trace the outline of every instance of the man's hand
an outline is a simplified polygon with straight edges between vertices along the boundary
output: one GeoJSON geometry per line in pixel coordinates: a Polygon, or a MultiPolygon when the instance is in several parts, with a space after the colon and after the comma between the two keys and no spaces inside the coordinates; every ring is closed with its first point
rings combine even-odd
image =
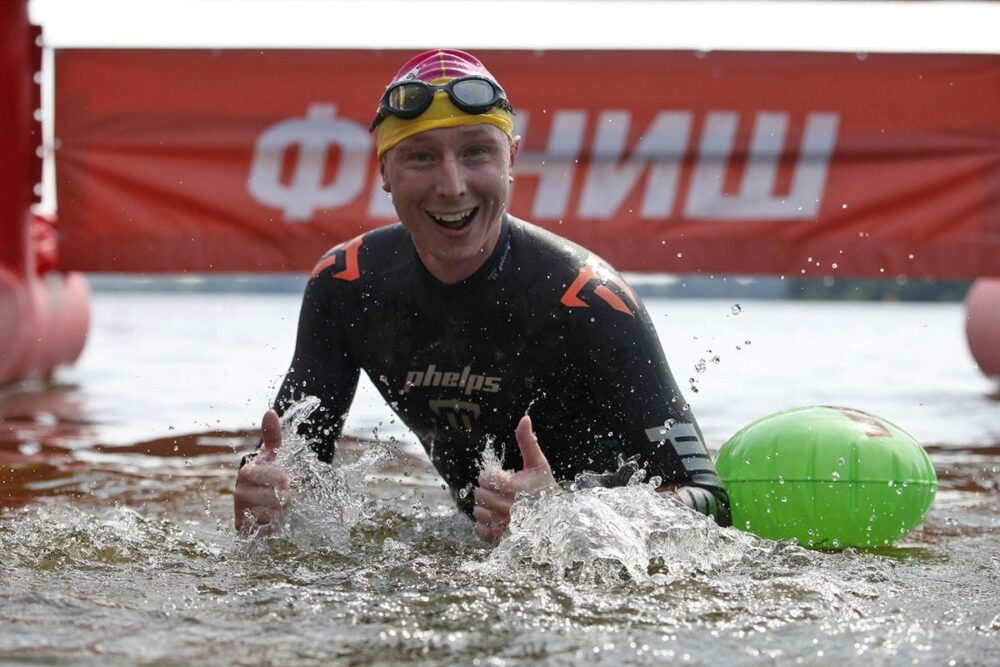
{"type": "Polygon", "coordinates": [[[537,439],[532,429],[530,417],[524,416],[519,422],[515,433],[524,466],[523,470],[516,472],[501,470],[483,470],[479,476],[479,487],[474,491],[475,504],[473,515],[476,521],[474,533],[488,543],[497,544],[506,531],[510,520],[510,509],[517,494],[523,492],[533,494],[546,488],[557,487],[549,463],[541,450],[537,439]]]}
{"type": "Polygon", "coordinates": [[[275,462],[277,450],[282,444],[280,419],[274,410],[268,410],[262,420],[263,444],[257,456],[240,469],[237,476],[237,484],[234,495],[235,528],[242,533],[256,530],[261,534],[272,534],[282,527],[285,517],[285,510],[291,499],[287,472],[275,462]]]}

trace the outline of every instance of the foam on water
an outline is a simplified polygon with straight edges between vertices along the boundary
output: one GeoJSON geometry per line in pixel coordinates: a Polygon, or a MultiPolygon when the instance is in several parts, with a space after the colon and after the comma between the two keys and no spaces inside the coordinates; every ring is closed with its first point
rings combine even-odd
{"type": "Polygon", "coordinates": [[[541,569],[556,577],[569,577],[575,580],[614,582],[626,577],[636,582],[665,582],[685,576],[692,572],[710,572],[744,559],[748,553],[761,551],[762,540],[730,528],[721,528],[712,519],[692,510],[670,496],[657,493],[649,484],[635,483],[624,487],[587,489],[571,492],[558,490],[545,493],[536,498],[522,496],[512,507],[509,532],[491,554],[487,562],[489,569],[496,571],[523,570],[525,565],[541,569]]]}
{"type": "Polygon", "coordinates": [[[390,446],[378,440],[366,447],[358,460],[353,462],[338,461],[336,465],[330,465],[319,460],[308,439],[298,433],[298,429],[322,403],[316,396],[306,396],[288,407],[281,420],[282,444],[277,453],[276,462],[288,471],[292,500],[288,510],[285,528],[280,535],[283,539],[292,540],[300,549],[308,550],[316,547],[350,549],[352,542],[351,531],[365,520],[372,520],[378,509],[375,500],[365,492],[367,472],[395,455],[390,446]]]}
{"type": "Polygon", "coordinates": [[[40,570],[56,570],[83,567],[146,565],[163,566],[188,559],[215,558],[223,552],[221,546],[203,541],[199,536],[168,519],[149,519],[135,510],[116,503],[113,507],[102,510],[86,512],[74,507],[41,505],[12,512],[0,526],[0,553],[4,554],[8,566],[40,570]]]}

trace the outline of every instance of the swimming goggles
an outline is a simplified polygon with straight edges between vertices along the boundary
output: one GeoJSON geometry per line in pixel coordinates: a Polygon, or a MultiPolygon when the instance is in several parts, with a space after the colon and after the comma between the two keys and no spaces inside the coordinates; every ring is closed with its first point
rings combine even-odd
{"type": "Polygon", "coordinates": [[[389,86],[381,99],[377,114],[368,131],[373,132],[385,118],[390,115],[406,120],[416,118],[429,108],[437,91],[445,91],[455,106],[468,114],[484,114],[494,107],[499,107],[513,113],[513,109],[506,97],[505,91],[495,82],[482,76],[466,76],[454,79],[445,84],[432,84],[419,80],[406,80],[397,82],[389,86]]]}

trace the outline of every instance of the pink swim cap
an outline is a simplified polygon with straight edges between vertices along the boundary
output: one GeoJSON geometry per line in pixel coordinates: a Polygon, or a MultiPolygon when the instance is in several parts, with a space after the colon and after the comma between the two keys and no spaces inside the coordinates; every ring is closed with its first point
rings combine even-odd
{"type": "MultiPolygon", "coordinates": [[[[419,116],[411,119],[402,119],[391,115],[384,118],[377,128],[376,142],[378,157],[382,156],[401,141],[416,134],[438,128],[464,125],[489,124],[499,128],[513,140],[513,120],[509,109],[495,107],[482,114],[469,114],[454,105],[446,93],[438,90],[430,107],[419,116]]],[[[387,87],[404,80],[417,80],[432,84],[443,84],[454,79],[467,76],[480,76],[496,82],[495,78],[480,61],[470,54],[457,49],[434,49],[417,55],[407,61],[395,75],[387,87]]]]}
{"type": "Polygon", "coordinates": [[[471,75],[482,76],[497,81],[480,61],[470,54],[457,49],[435,49],[416,55],[405,63],[393,78],[390,84],[403,80],[417,79],[425,82],[430,83],[442,78],[452,79],[471,75]]]}

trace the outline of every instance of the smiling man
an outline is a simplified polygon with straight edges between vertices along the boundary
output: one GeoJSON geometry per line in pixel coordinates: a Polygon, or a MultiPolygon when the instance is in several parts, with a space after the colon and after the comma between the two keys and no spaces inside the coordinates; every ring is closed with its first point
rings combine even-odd
{"type": "Polygon", "coordinates": [[[691,413],[673,379],[651,320],[634,292],[610,266],[583,248],[510,215],[507,210],[517,147],[508,95],[481,62],[465,52],[441,49],[422,53],[405,64],[386,88],[373,123],[384,186],[401,221],[332,248],[315,267],[303,300],[293,361],[271,411],[263,419],[263,449],[239,469],[234,506],[237,529],[271,532],[282,525],[290,496],[287,474],[274,461],[281,440],[277,412],[306,394],[321,397],[324,411],[303,427],[321,459],[330,463],[362,369],[366,372],[387,402],[421,442],[461,510],[474,517],[476,535],[495,544],[506,532],[515,495],[562,485],[570,489],[627,484],[635,475],[659,479],[658,489],[728,526],[728,499],[691,413]],[[490,445],[500,453],[503,470],[482,470],[483,450],[490,445]]]}

